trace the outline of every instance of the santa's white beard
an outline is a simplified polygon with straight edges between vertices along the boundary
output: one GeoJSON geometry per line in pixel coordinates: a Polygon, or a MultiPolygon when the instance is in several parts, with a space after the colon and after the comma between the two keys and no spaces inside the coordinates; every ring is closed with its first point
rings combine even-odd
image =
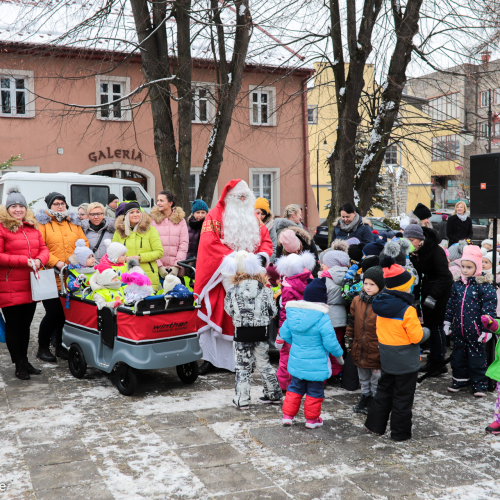
{"type": "Polygon", "coordinates": [[[260,229],[258,221],[254,211],[256,197],[251,191],[249,195],[244,201],[229,195],[225,199],[225,208],[223,222],[224,244],[235,251],[241,251],[254,252],[260,243],[260,229]]]}

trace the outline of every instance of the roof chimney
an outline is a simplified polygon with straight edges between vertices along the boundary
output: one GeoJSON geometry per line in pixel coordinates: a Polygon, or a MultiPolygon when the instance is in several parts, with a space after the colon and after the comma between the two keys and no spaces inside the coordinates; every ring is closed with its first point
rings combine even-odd
{"type": "Polygon", "coordinates": [[[483,64],[485,64],[489,63],[491,55],[491,50],[490,52],[487,48],[485,51],[481,53],[482,61],[483,64]]]}

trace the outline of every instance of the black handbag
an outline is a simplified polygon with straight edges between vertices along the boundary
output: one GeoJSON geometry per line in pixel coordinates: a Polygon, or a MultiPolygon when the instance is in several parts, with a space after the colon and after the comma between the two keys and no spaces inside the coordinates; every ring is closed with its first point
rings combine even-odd
{"type": "Polygon", "coordinates": [[[269,336],[268,326],[260,326],[256,327],[235,327],[234,341],[239,342],[260,342],[267,341],[269,336]]]}
{"type": "Polygon", "coordinates": [[[343,368],[342,377],[341,387],[346,390],[351,391],[357,391],[360,385],[358,371],[349,351],[344,357],[344,364],[343,368]]]}

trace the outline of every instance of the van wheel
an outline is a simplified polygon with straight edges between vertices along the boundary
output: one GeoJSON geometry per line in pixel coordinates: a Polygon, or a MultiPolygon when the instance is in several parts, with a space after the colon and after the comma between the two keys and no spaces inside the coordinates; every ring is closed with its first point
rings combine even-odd
{"type": "Polygon", "coordinates": [[[80,346],[76,344],[71,344],[68,355],[68,365],[69,369],[73,376],[79,379],[83,378],[86,372],[87,366],[84,356],[83,352],[80,346]]]}
{"type": "Polygon", "coordinates": [[[195,361],[193,362],[176,366],[176,370],[180,380],[186,384],[192,384],[197,380],[199,371],[198,363],[195,361]]]}
{"type": "Polygon", "coordinates": [[[127,396],[131,396],[135,391],[137,384],[137,378],[135,373],[133,369],[126,364],[122,364],[116,369],[115,376],[115,381],[118,391],[123,395],[127,396]]]}

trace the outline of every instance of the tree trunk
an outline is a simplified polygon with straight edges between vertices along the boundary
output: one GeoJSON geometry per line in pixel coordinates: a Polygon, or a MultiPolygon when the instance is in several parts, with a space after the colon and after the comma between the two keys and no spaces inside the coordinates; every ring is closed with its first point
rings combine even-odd
{"type": "Polygon", "coordinates": [[[381,103],[376,117],[365,157],[357,174],[356,186],[360,196],[361,201],[359,205],[360,209],[364,214],[370,208],[376,188],[376,180],[379,175],[394,123],[398,115],[402,94],[406,80],[406,72],[413,50],[413,37],[417,34],[422,0],[408,0],[403,16],[398,0],[392,0],[393,13],[397,38],[388,73],[387,83],[382,93],[381,103]]]}
{"type": "Polygon", "coordinates": [[[168,55],[168,45],[165,25],[166,13],[166,1],[153,2],[153,20],[152,22],[147,0],[131,0],[131,4],[135,22],[138,40],[141,45],[142,69],[146,83],[158,80],[165,80],[149,86],[149,92],[153,121],[154,145],[162,181],[163,188],[176,191],[175,173],[177,162],[177,153],[173,120],[170,102],[171,88],[168,78],[172,77],[170,69],[170,61],[168,55]],[[157,28],[154,34],[151,33],[157,28]]]}
{"type": "Polygon", "coordinates": [[[349,59],[350,60],[347,78],[345,76],[345,70],[343,50],[342,21],[340,13],[340,5],[338,0],[330,0],[331,25],[330,36],[333,44],[334,60],[332,67],[335,79],[337,102],[338,126],[335,147],[328,159],[332,188],[332,197],[327,221],[329,228],[329,240],[331,240],[333,231],[333,223],[338,214],[339,207],[345,202],[351,202],[356,206],[358,201],[354,188],[355,167],[356,155],[355,148],[357,131],[361,118],[359,114],[359,104],[364,85],[364,71],[367,59],[372,49],[371,41],[373,29],[382,4],[382,0],[365,0],[358,34],[356,38],[356,10],[354,2],[347,2],[347,32],[349,59]]]}
{"type": "Polygon", "coordinates": [[[173,176],[173,187],[178,199],[178,205],[184,208],[187,217],[190,213],[189,188],[188,190],[191,164],[192,142],[192,112],[193,100],[191,84],[192,78],[192,64],[191,51],[190,28],[191,19],[190,15],[191,9],[191,0],[177,0],[175,11],[175,16],[177,24],[178,64],[175,81],[178,97],[178,127],[179,143],[178,164],[173,176]]]}
{"type": "Polygon", "coordinates": [[[203,167],[200,177],[197,198],[202,199],[210,206],[223,159],[224,148],[231,123],[236,100],[242,85],[243,73],[251,34],[252,22],[249,7],[249,0],[234,0],[234,8],[236,12],[236,31],[232,56],[228,74],[225,52],[225,45],[223,25],[220,19],[220,3],[216,0],[212,0],[211,4],[214,18],[217,28],[217,37],[219,53],[219,90],[218,107],[207,150],[203,167]]]}

